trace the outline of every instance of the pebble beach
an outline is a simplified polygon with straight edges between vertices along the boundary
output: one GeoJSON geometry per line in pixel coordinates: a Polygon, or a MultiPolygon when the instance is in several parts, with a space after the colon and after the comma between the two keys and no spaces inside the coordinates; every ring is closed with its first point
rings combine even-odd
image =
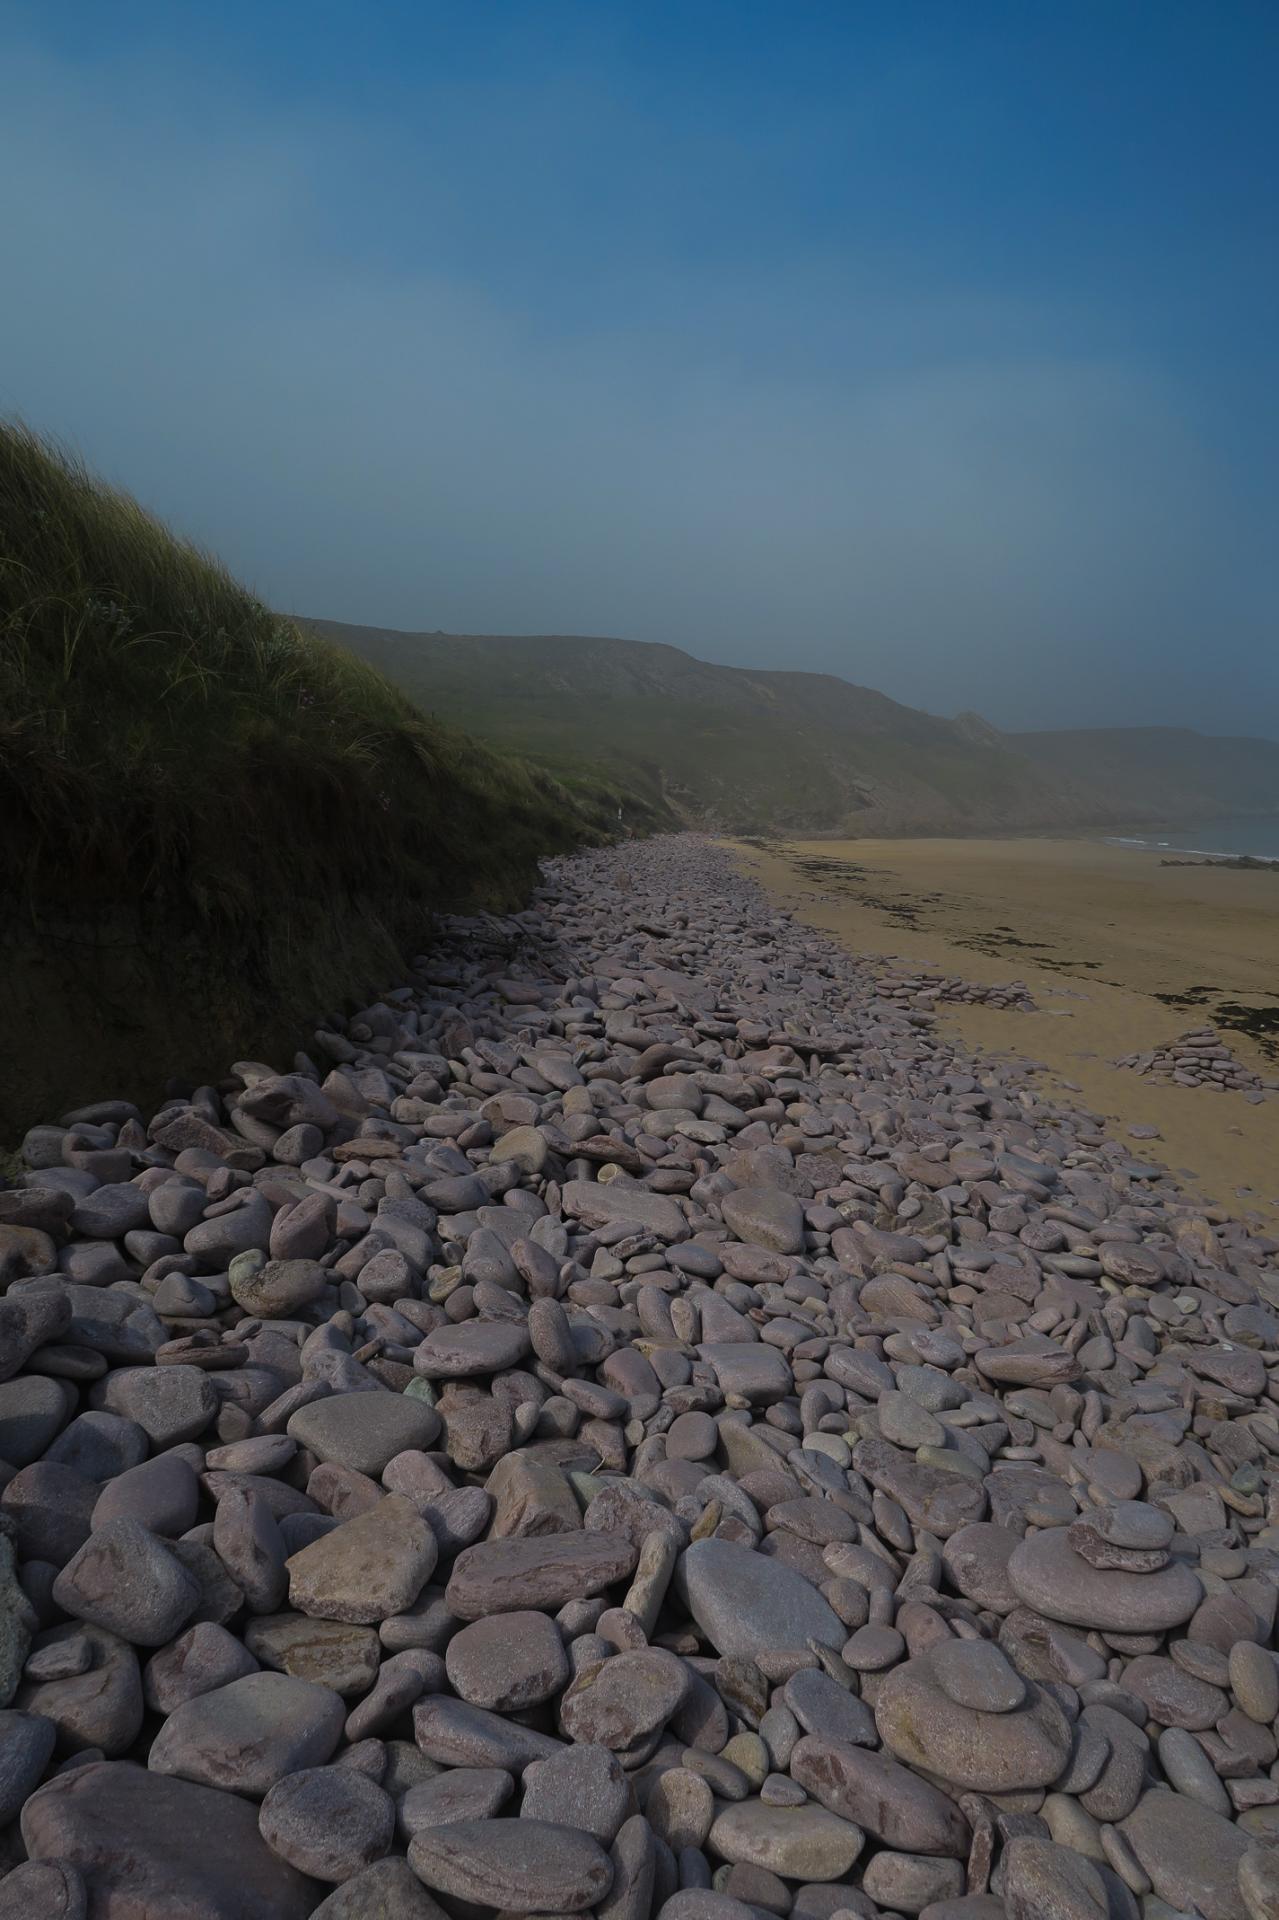
{"type": "MultiPolygon", "coordinates": [[[[1259,1213],[1203,1194],[1012,1051],[981,1051],[957,1021],[1034,1022],[1043,988],[1021,965],[915,974],[857,954],[708,841],[680,836],[554,861],[524,913],[454,919],[376,1003],[321,1024],[292,1061],[242,1061],[148,1113],[108,1097],[31,1129],[0,1205],[0,1920],[457,1920],[594,1913],[601,1920],[1274,1920],[1279,1913],[1279,1480],[1279,1239],[1259,1213]]],[[[1121,1074],[1153,1099],[1214,1097],[1121,1074]]]]}

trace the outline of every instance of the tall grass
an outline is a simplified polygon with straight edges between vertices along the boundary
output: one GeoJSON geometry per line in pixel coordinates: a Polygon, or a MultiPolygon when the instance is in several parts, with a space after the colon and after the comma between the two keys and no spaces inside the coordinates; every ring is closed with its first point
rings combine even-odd
{"type": "Polygon", "coordinates": [[[532,877],[537,855],[599,834],[604,809],[521,761],[494,752],[426,717],[372,668],[265,607],[208,554],[179,539],[128,495],[102,484],[74,458],[20,426],[0,426],[0,891],[6,936],[33,939],[123,913],[134,917],[143,941],[196,943],[215,970],[219,950],[236,972],[235,1001],[275,1012],[316,991],[338,998],[340,970],[420,938],[435,906],[513,903],[532,877]]]}

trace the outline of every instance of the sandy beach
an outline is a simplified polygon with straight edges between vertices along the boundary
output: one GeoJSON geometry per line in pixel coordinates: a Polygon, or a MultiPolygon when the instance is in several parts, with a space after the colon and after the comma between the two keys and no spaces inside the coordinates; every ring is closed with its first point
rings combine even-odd
{"type": "Polygon", "coordinates": [[[1025,980],[1039,1012],[945,1005],[939,1017],[970,1045],[1031,1057],[1070,1100],[1104,1117],[1121,1138],[1128,1126],[1157,1126],[1161,1139],[1134,1141],[1134,1153],[1176,1170],[1210,1203],[1255,1212],[1272,1227],[1279,1225],[1279,1095],[1254,1106],[1241,1093],[1158,1085],[1112,1064],[1119,1056],[1162,1045],[1194,1026],[1216,1025],[1240,1061],[1262,1075],[1279,1075],[1279,872],[1161,864],[1161,854],[1082,840],[945,840],[736,842],[742,865],[805,921],[833,932],[851,948],[989,983],[1025,980]],[[1234,1019],[1262,1027],[1271,1016],[1271,1039],[1229,1026],[1234,1019]]]}

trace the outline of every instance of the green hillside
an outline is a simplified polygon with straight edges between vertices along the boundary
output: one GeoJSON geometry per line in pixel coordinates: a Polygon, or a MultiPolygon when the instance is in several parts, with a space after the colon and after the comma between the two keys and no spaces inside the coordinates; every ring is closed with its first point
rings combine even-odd
{"type": "Polygon", "coordinates": [[[538,854],[602,835],[616,818],[613,795],[586,782],[572,795],[545,771],[482,746],[419,711],[371,666],[266,609],[209,557],[177,539],[133,502],[25,431],[0,427],[0,976],[0,1145],[23,1123],[106,1091],[143,1096],[168,1074],[211,1075],[248,1045],[291,1052],[321,1009],[370,984],[385,986],[426,930],[432,906],[516,903],[531,880],[538,854]]]}
{"type": "Polygon", "coordinates": [[[598,777],[630,789],[627,817],[638,817],[641,801],[687,822],[742,832],[776,830],[859,835],[1090,830],[1236,812],[1279,812],[1279,742],[1227,740],[1162,729],[1003,734],[974,714],[940,719],[832,675],[713,666],[672,647],[611,638],[464,636],[352,626],[320,620],[307,624],[363,656],[432,711],[556,771],[587,765],[598,777]]]}
{"type": "Polygon", "coordinates": [[[806,829],[863,833],[988,831],[1009,824],[1052,826],[1095,815],[1088,796],[1058,778],[1045,779],[1031,759],[978,721],[939,719],[832,676],[740,669],[706,664],[672,647],[613,639],[415,634],[313,621],[313,629],[355,650],[438,714],[557,769],[578,761],[686,820],[738,831],[806,829]]]}

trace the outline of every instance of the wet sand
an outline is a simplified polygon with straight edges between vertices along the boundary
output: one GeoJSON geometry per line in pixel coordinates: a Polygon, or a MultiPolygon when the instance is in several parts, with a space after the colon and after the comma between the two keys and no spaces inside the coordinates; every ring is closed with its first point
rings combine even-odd
{"type": "Polygon", "coordinates": [[[1175,1169],[1205,1200],[1279,1227],[1279,1095],[1253,1106],[1242,1093],[1159,1085],[1110,1064],[1121,1055],[1162,1045],[1190,1028],[1215,1024],[1240,1061],[1262,1075],[1279,1076],[1279,873],[1196,866],[1161,866],[1161,854],[1079,840],[795,841],[762,847],[736,842],[742,865],[806,922],[835,933],[848,947],[988,983],[1024,979],[1040,1007],[1037,1013],[943,1004],[938,1017],[975,1048],[1015,1053],[1043,1064],[1046,1079],[1074,1103],[1106,1118],[1119,1139],[1131,1125],[1157,1125],[1162,1139],[1132,1141],[1133,1155],[1175,1169]],[[1226,1023],[1259,1015],[1276,1021],[1268,1042],[1226,1023]]]}

